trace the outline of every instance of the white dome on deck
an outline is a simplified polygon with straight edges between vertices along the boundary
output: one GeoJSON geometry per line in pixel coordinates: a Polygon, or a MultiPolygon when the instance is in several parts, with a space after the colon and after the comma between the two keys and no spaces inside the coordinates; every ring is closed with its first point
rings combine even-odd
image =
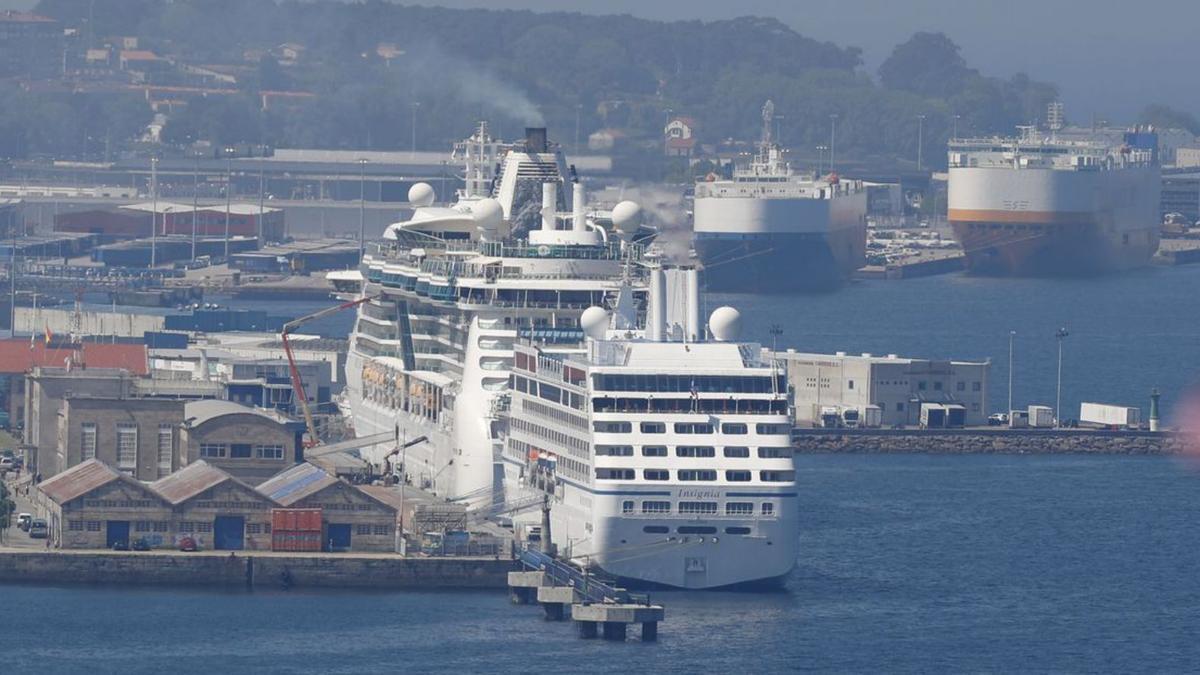
{"type": "Polygon", "coordinates": [[[611,216],[614,227],[621,238],[630,241],[641,225],[642,219],[642,213],[640,205],[635,202],[627,200],[619,203],[612,209],[611,216]]]}
{"type": "Polygon", "coordinates": [[[411,205],[415,207],[427,207],[432,205],[436,198],[436,194],[433,188],[427,183],[423,182],[419,182],[412,185],[408,192],[408,200],[411,205]]]}
{"type": "Polygon", "coordinates": [[[580,318],[580,325],[584,332],[590,337],[598,340],[604,338],[609,325],[609,316],[606,310],[597,306],[591,306],[584,311],[580,318]]]}
{"type": "Polygon", "coordinates": [[[733,307],[723,306],[713,311],[709,320],[709,330],[715,340],[726,342],[738,339],[741,328],[741,319],[740,312],[733,307]]]}
{"type": "Polygon", "coordinates": [[[489,238],[498,231],[503,220],[503,210],[498,200],[488,198],[479,201],[471,206],[471,212],[478,230],[489,238]]]}

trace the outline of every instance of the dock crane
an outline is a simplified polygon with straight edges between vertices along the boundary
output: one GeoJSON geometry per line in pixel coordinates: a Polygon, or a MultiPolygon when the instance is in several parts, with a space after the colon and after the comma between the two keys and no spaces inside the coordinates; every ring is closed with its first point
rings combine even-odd
{"type": "Polygon", "coordinates": [[[308,433],[308,438],[304,443],[304,448],[312,448],[320,444],[317,434],[314,421],[300,375],[296,365],[289,339],[289,335],[301,326],[315,320],[326,317],[344,310],[354,308],[372,299],[369,295],[364,297],[335,306],[326,308],[314,313],[293,320],[285,324],[281,331],[281,338],[288,363],[293,389],[299,401],[308,433]]]}

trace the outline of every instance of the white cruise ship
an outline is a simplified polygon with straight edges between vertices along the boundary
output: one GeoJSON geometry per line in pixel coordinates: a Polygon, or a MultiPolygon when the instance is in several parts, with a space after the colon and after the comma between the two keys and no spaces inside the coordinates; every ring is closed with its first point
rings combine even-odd
{"type": "Polygon", "coordinates": [[[841,179],[834,173],[821,177],[795,171],[784,158],[784,151],[772,138],[774,107],[770,100],[763,107],[763,132],[758,151],[747,165],[735,168],[729,178],[711,176],[695,184],[693,247],[704,269],[706,285],[710,290],[775,293],[793,290],[826,290],[837,286],[865,263],[867,194],[861,181],[841,179]]]}
{"type": "MultiPolygon", "coordinates": [[[[646,331],[627,330],[620,306],[612,317],[605,309],[592,308],[583,313],[584,343],[570,348],[521,343],[515,347],[511,419],[503,456],[506,494],[537,491],[550,496],[549,538],[559,554],[621,578],[693,590],[781,580],[795,566],[798,550],[798,505],[790,432],[794,423],[788,407],[784,377],[757,345],[736,342],[740,315],[730,307],[716,309],[709,320],[709,340],[701,333],[697,271],[653,269],[646,331]],[[673,277],[673,295],[666,292],[668,274],[673,277]]],[[[537,515],[517,516],[532,525],[537,515]]]]}
{"type": "MultiPolygon", "coordinates": [[[[382,241],[369,247],[362,266],[367,303],[360,305],[347,359],[346,402],[356,436],[392,433],[402,443],[425,436],[427,441],[407,449],[391,466],[411,482],[444,497],[479,507],[499,498],[499,460],[514,342],[519,336],[547,343],[580,339],[579,316],[588,306],[611,306],[623,287],[633,302],[645,303],[645,283],[623,286],[630,260],[640,257],[641,246],[632,242],[641,215],[637,205],[625,201],[603,215],[585,210],[582,186],[575,182],[568,201],[561,152],[546,142],[544,129],[528,129],[525,144],[506,145],[493,141],[482,124],[478,133],[455,150],[466,163],[466,186],[451,207],[434,206],[434,190],[423,182],[412,187],[409,200],[417,207],[409,220],[389,226],[382,241]],[[532,227],[523,221],[532,212],[540,223],[532,227]],[[612,225],[611,234],[600,222],[612,225]]],[[[362,450],[364,457],[382,472],[390,465],[386,455],[397,446],[393,441],[362,450]]]]}

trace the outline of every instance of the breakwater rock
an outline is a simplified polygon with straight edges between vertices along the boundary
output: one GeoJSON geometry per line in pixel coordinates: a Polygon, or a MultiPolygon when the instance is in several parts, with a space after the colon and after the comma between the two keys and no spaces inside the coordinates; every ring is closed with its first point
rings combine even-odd
{"type": "Polygon", "coordinates": [[[893,454],[898,453],[955,454],[1100,454],[1123,455],[1166,455],[1184,452],[1188,446],[1183,437],[1170,433],[1065,429],[1061,430],[959,429],[938,430],[894,429],[797,429],[792,436],[797,454],[826,453],[893,454]]]}

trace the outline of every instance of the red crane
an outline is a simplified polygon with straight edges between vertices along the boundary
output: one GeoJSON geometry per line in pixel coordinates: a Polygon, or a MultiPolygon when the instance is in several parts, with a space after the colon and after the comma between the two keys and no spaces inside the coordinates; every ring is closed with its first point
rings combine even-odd
{"type": "Polygon", "coordinates": [[[288,362],[290,375],[294,391],[299,401],[303,413],[308,435],[308,439],[304,443],[304,447],[309,448],[320,445],[312,415],[303,386],[302,380],[296,365],[289,339],[289,335],[296,329],[309,322],[355,307],[373,298],[365,296],[359,299],[347,302],[292,320],[284,325],[281,332],[281,337],[284,349],[288,362]]]}

